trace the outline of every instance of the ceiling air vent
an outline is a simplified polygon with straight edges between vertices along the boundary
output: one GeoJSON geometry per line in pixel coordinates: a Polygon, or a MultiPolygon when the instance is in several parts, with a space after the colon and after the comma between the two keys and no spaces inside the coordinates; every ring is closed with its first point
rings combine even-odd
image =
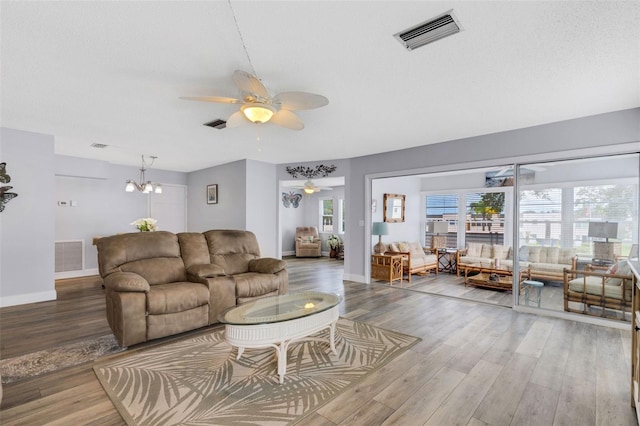
{"type": "Polygon", "coordinates": [[[410,51],[416,48],[430,43],[459,32],[463,29],[452,9],[434,18],[407,29],[395,34],[394,37],[399,40],[404,47],[410,51]]]}
{"type": "Polygon", "coordinates": [[[109,145],[98,143],[92,143],[90,146],[94,148],[103,149],[107,147],[109,145]]]}
{"type": "Polygon", "coordinates": [[[206,126],[212,127],[220,130],[226,128],[226,121],[225,121],[221,119],[216,119],[216,120],[203,124],[206,126]]]}

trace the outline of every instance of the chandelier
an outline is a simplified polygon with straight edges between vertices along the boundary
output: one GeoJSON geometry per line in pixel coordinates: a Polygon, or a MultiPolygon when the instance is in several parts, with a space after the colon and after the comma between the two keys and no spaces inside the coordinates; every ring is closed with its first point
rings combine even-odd
{"type": "Polygon", "coordinates": [[[142,164],[140,170],[140,184],[132,180],[127,180],[125,190],[127,192],[132,192],[136,190],[145,193],[149,193],[153,192],[158,194],[162,194],[162,184],[153,182],[146,180],[145,175],[146,167],[151,166],[157,157],[155,156],[151,156],[151,163],[147,165],[144,158],[144,155],[142,155],[142,164]]]}

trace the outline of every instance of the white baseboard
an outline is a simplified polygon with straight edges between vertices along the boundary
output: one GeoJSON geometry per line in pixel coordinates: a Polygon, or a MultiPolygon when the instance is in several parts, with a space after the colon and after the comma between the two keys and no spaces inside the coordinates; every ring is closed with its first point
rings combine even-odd
{"type": "Polygon", "coordinates": [[[94,268],[90,269],[86,269],[78,271],[73,271],[61,272],[55,273],[54,279],[64,279],[81,277],[99,275],[99,271],[98,268],[94,268]]]}
{"type": "Polygon", "coordinates": [[[50,291],[25,294],[10,296],[0,297],[0,307],[4,307],[20,305],[24,304],[33,303],[56,300],[57,294],[55,290],[50,291]]]}
{"type": "Polygon", "coordinates": [[[352,281],[365,284],[367,283],[364,275],[348,274],[344,273],[346,274],[343,274],[343,280],[350,281],[352,281]]]}
{"type": "Polygon", "coordinates": [[[294,256],[295,254],[295,250],[293,251],[284,251],[282,252],[282,256],[294,256]]]}

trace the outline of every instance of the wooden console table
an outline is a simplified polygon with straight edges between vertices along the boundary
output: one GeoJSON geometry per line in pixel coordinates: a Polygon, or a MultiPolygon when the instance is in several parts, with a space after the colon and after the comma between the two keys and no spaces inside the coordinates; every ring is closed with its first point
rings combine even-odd
{"type": "Polygon", "coordinates": [[[382,255],[372,254],[371,279],[388,281],[391,286],[395,280],[402,282],[403,276],[402,265],[403,255],[382,255]]]}

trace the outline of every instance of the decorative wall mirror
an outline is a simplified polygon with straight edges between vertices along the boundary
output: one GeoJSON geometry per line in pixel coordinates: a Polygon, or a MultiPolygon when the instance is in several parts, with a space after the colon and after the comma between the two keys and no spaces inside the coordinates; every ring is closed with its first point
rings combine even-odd
{"type": "Polygon", "coordinates": [[[384,209],[383,213],[384,217],[384,222],[392,223],[405,221],[405,195],[397,194],[384,194],[384,209]]]}

